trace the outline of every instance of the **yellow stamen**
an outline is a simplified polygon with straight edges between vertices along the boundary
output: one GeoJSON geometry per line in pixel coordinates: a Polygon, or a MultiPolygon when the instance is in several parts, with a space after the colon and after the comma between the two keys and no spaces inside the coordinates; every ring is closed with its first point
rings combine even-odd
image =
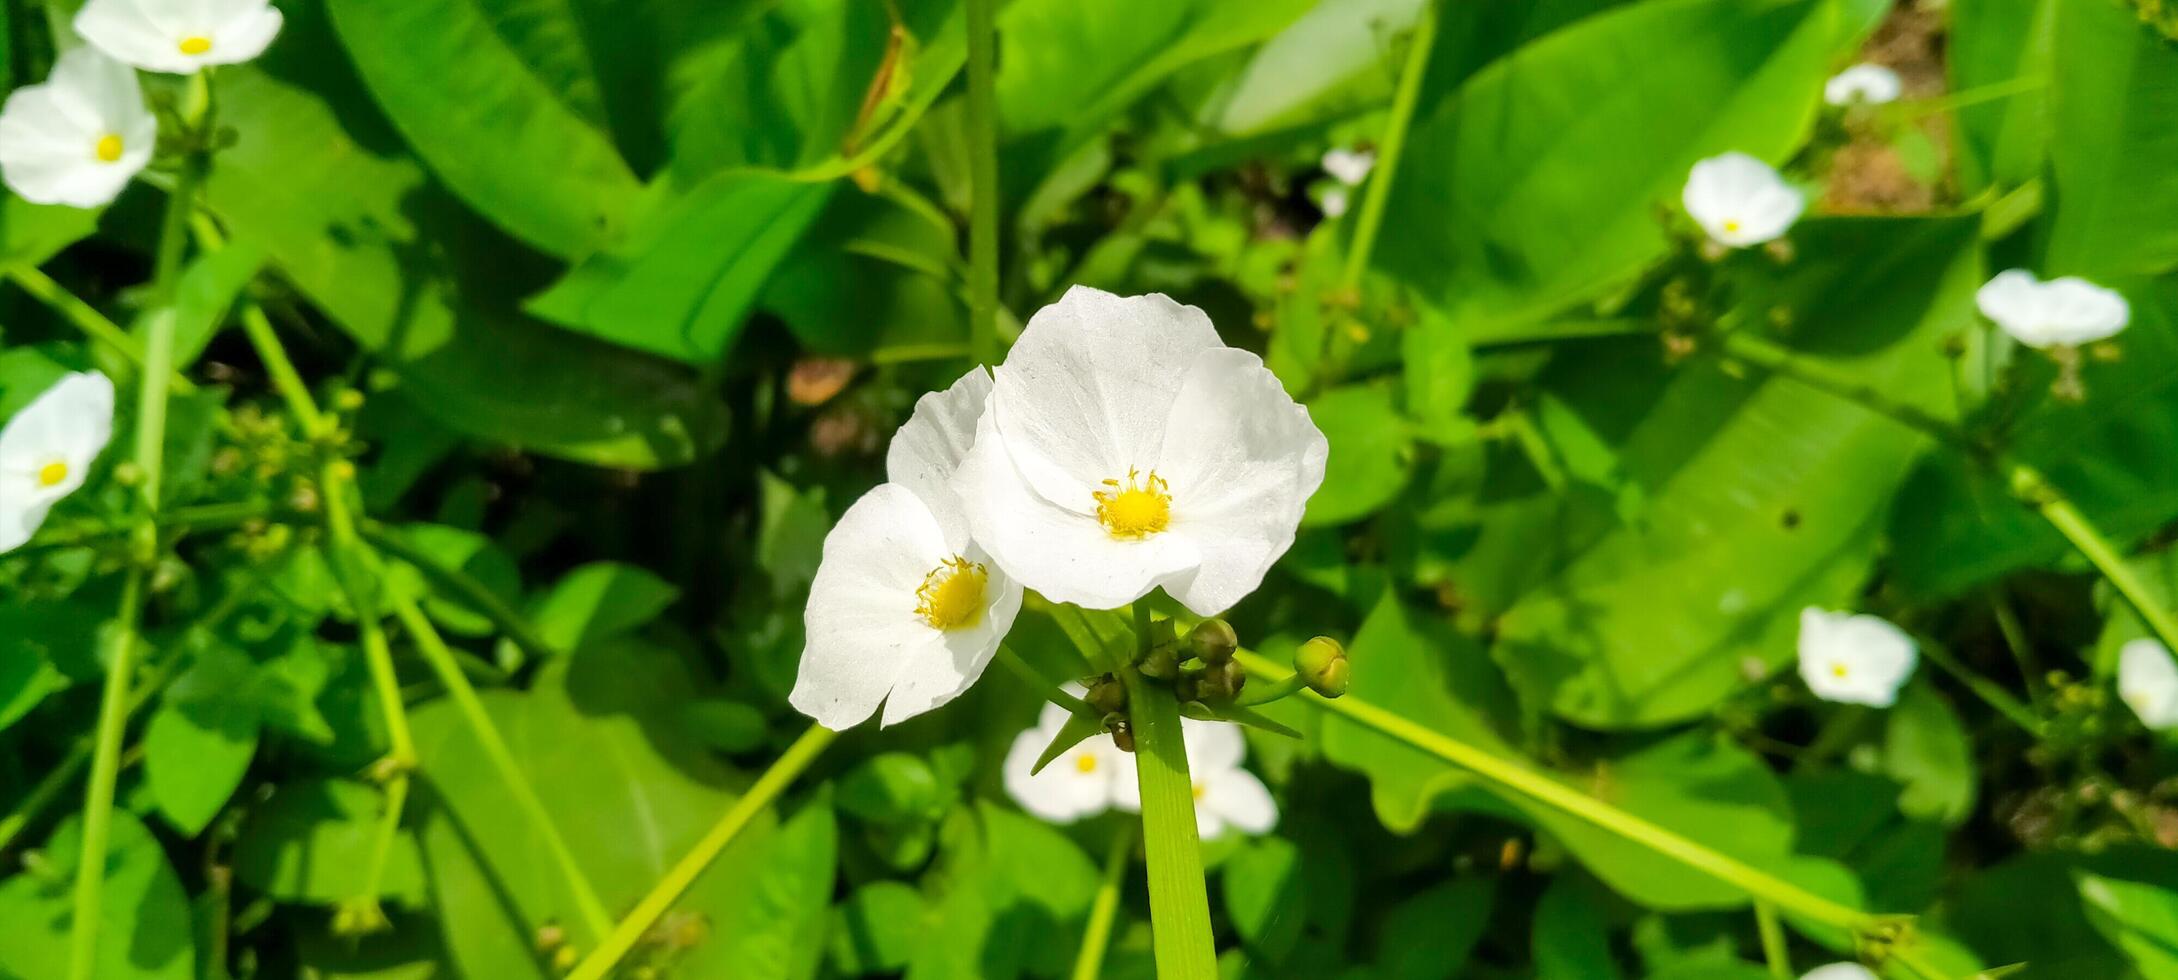
{"type": "Polygon", "coordinates": [[[57,486],[65,480],[69,474],[69,467],[65,461],[56,461],[47,464],[38,471],[37,476],[40,486],[45,487],[57,486]]]}
{"type": "Polygon", "coordinates": [[[982,616],[987,578],[986,567],[956,555],[928,573],[916,593],[918,600],[916,612],[928,625],[939,630],[950,631],[974,625],[982,616]]]}
{"type": "Polygon", "coordinates": [[[1737,233],[1741,228],[1741,222],[1735,219],[1727,219],[1722,222],[1722,229],[1728,233],[1737,233]]]}
{"type": "Polygon", "coordinates": [[[124,152],[124,143],[122,137],[117,134],[109,133],[104,135],[96,142],[94,153],[100,161],[110,163],[118,161],[124,152]]]}
{"type": "Polygon", "coordinates": [[[1201,782],[1195,782],[1192,786],[1192,796],[1195,801],[1200,802],[1204,797],[1206,793],[1206,787],[1201,782]]]}
{"type": "Polygon", "coordinates": [[[1171,499],[1166,482],[1152,471],[1144,482],[1138,471],[1130,468],[1124,486],[1116,478],[1102,481],[1108,489],[1093,492],[1099,520],[1114,539],[1139,540],[1166,530],[1169,524],[1171,499]]]}
{"type": "Polygon", "coordinates": [[[210,50],[212,46],[211,38],[199,35],[185,38],[179,42],[178,48],[183,55],[194,56],[203,54],[210,50]]]}
{"type": "Polygon", "coordinates": [[[1077,757],[1076,766],[1078,772],[1085,774],[1094,773],[1098,767],[1098,762],[1094,754],[1084,753],[1077,757]]]}
{"type": "Polygon", "coordinates": [[[1831,672],[1835,678],[1842,679],[1848,676],[1848,668],[1846,664],[1842,663],[1835,663],[1831,668],[1831,672]]]}

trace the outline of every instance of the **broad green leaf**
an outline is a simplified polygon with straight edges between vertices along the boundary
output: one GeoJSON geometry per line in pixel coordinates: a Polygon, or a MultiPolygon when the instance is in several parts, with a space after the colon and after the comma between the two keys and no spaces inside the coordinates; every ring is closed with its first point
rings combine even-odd
{"type": "Polygon", "coordinates": [[[937,778],[927,762],[913,754],[894,751],[880,753],[863,760],[842,774],[835,783],[835,797],[840,810],[861,820],[883,823],[897,823],[929,819],[938,816],[945,803],[937,778]]]}
{"type": "Polygon", "coordinates": [[[835,907],[833,924],[828,937],[832,965],[842,973],[852,976],[901,971],[923,941],[923,924],[929,915],[923,895],[910,885],[896,880],[881,879],[860,887],[835,907]]]}
{"type": "Polygon", "coordinates": [[[1609,926],[1602,904],[1608,899],[1587,876],[1557,874],[1543,893],[1534,910],[1531,949],[1538,980],[1617,980],[1621,975],[1612,952],[1609,926]]]}
{"type": "Polygon", "coordinates": [[[1882,771],[1904,785],[1897,805],[1906,815],[1956,826],[1971,814],[1976,795],[1977,772],[1968,736],[1956,715],[1930,682],[1925,680],[1908,686],[1893,709],[1887,713],[1882,753],[1882,771]]]}
{"type": "Polygon", "coordinates": [[[727,171],[712,176],[682,193],[658,187],[640,209],[625,237],[581,261],[567,276],[527,303],[528,311],[578,332],[654,354],[704,365],[720,360],[731,347],[768,276],[792,249],[796,240],[821,211],[832,185],[748,171],[727,171]]]}
{"type": "Polygon", "coordinates": [[[1326,526],[1354,521],[1377,511],[1398,495],[1411,475],[1413,462],[1407,422],[1395,406],[1389,385],[1349,385],[1327,391],[1306,404],[1311,418],[1329,442],[1330,454],[1323,483],[1309,501],[1302,521],[1305,526],[1326,526]]]}
{"type": "MultiPolygon", "coordinates": [[[[176,364],[184,369],[195,363],[214,336],[241,292],[256,275],[265,262],[265,254],[255,245],[242,244],[209,253],[192,262],[178,283],[175,310],[174,336],[176,364]]],[[[138,334],[144,336],[144,327],[139,325],[138,334]]]]}
{"type": "Polygon", "coordinates": [[[1397,175],[1377,262],[1461,323],[1476,342],[1551,332],[1528,325],[1628,278],[1665,250],[1655,208],[1676,200],[1692,162],[1731,149],[1776,161],[1790,155],[1812,122],[1822,82],[1884,10],[1869,0],[1667,0],[1623,7],[1576,22],[1473,74],[1455,93],[1419,109],[1397,175]]]}
{"type": "Polygon", "coordinates": [[[2131,960],[2141,976],[2151,978],[2178,976],[2178,892],[2166,887],[2178,881],[2170,873],[2178,870],[2178,864],[2163,854],[2154,856],[2164,874],[2159,877],[2161,885],[2082,872],[2074,874],[2089,923],[2131,960]]]}
{"type": "MultiPolygon", "coordinates": [[[[235,846],[233,865],[237,879],[256,891],[282,902],[329,906],[362,897],[387,797],[379,787],[353,779],[291,779],[276,785],[268,798],[251,806],[235,846]]],[[[378,897],[419,906],[425,898],[425,881],[415,836],[405,830],[395,836],[378,883],[378,897]]]]}
{"type": "Polygon", "coordinates": [[[259,722],[254,706],[231,699],[178,697],[170,695],[152,715],[143,738],[145,772],[153,799],[169,823],[186,836],[194,837],[206,827],[238,787],[258,746],[259,722]]]}
{"type": "MultiPolygon", "coordinates": [[[[1737,377],[1699,359],[1672,370],[1657,363],[1653,340],[1598,344],[1561,359],[1546,384],[1619,453],[1614,474],[1638,491],[1639,509],[1598,537],[1575,524],[1554,540],[1532,528],[1502,527],[1526,550],[1550,555],[1556,570],[1501,615],[1495,656],[1527,696],[1544,699],[1567,721],[1600,728],[1654,727],[1698,716],[1756,676],[1789,659],[1801,607],[1844,602],[1865,577],[1892,492],[1929,440],[1878,413],[1800,382],[1756,371],[1737,377]]],[[[1831,220],[1804,223],[1796,233],[1803,259],[1775,274],[1763,262],[1742,285],[1741,308],[1750,319],[1789,309],[1797,354],[1875,386],[1891,397],[1941,414],[1949,402],[1943,336],[1970,324],[1972,293],[1981,281],[1973,220],[1831,220]],[[1817,260],[1829,255],[1855,255],[1851,262],[1817,260]]]]}
{"type": "Polygon", "coordinates": [[[965,306],[960,298],[956,230],[938,215],[915,210],[884,197],[857,193],[835,193],[823,213],[765,284],[759,306],[783,319],[795,338],[812,353],[884,360],[891,354],[952,348],[967,351],[965,306]],[[855,289],[838,289],[840,282],[856,282],[855,289]]]}
{"type": "Polygon", "coordinates": [[[1463,974],[1467,959],[1488,925],[1493,898],[1492,880],[1471,874],[1430,887],[1403,899],[1384,916],[1376,957],[1380,975],[1389,980],[1447,980],[1463,974]]]}
{"type": "Polygon", "coordinates": [[[2178,48],[2143,24],[2128,7],[2096,3],[2056,3],[2050,94],[2050,168],[2054,205],[2043,272],[2079,274],[2102,280],[2163,272],[2178,264],[2178,187],[2172,187],[2164,162],[2178,157],[2178,48]]]}
{"type": "MultiPolygon", "coordinates": [[[[510,606],[518,602],[521,590],[520,574],[515,562],[488,537],[465,529],[435,524],[404,524],[393,530],[404,542],[426,555],[439,568],[462,573],[510,606]]],[[[423,600],[434,621],[448,632],[464,635],[488,635],[496,629],[491,619],[459,592],[442,587],[432,574],[395,560],[383,578],[387,592],[423,600]]]]}
{"type": "Polygon", "coordinates": [[[994,804],[984,802],[954,811],[942,827],[941,891],[933,896],[924,918],[925,937],[905,970],[906,980],[1007,980],[1029,973],[1042,976],[1058,975],[1068,961],[1097,882],[1097,872],[1086,854],[1056,828],[994,804]]]}
{"type": "MultiPolygon", "coordinates": [[[[108,849],[93,976],[140,980],[193,980],[196,974],[189,899],[155,836],[132,814],[119,807],[110,814],[108,849]]],[[[0,883],[0,922],[7,923],[7,939],[0,943],[0,973],[25,979],[69,976],[74,880],[82,850],[80,818],[71,815],[46,841],[43,862],[34,869],[21,870],[0,883]]]]}
{"type": "MultiPolygon", "coordinates": [[[[532,30],[528,51],[516,50],[494,28],[492,7],[513,6],[505,0],[328,0],[327,8],[346,50],[380,105],[411,146],[451,190],[509,233],[547,252],[573,259],[613,237],[640,192],[639,184],[606,135],[563,102],[523,56],[535,53],[546,35],[532,30]]],[[[569,32],[550,47],[563,48],[581,43],[569,32]]]]}
{"type": "Polygon", "coordinates": [[[94,232],[104,209],[82,209],[61,205],[34,205],[9,192],[0,197],[0,259],[34,266],[43,265],[50,257],[94,232]]]}
{"type": "Polygon", "coordinates": [[[337,59],[322,56],[333,42],[318,10],[307,6],[290,11],[281,38],[256,65],[224,70],[219,80],[220,119],[240,134],[236,145],[222,151],[206,187],[207,202],[238,241],[261,246],[279,272],[337,325],[397,372],[406,396],[435,419],[462,433],[589,463],[644,469],[684,463],[714,447],[722,436],[723,406],[687,372],[663,362],[577,338],[513,312],[524,281],[544,278],[518,250],[472,220],[398,148],[399,141],[337,59]]]}
{"type": "Polygon", "coordinates": [[[830,807],[821,800],[809,804],[779,825],[752,866],[736,876],[741,893],[720,918],[708,923],[718,954],[706,958],[706,975],[803,980],[816,976],[824,950],[823,938],[830,921],[838,843],[837,823],[830,807]]]}
{"type": "Polygon", "coordinates": [[[1252,53],[1246,65],[1234,76],[1231,90],[1210,107],[1215,111],[1203,120],[1223,134],[1242,136],[1313,122],[1377,102],[1389,101],[1399,68],[1388,42],[1413,26],[1426,0],[1352,0],[1317,4],[1252,53]]]}
{"type": "Polygon", "coordinates": [[[560,650],[572,650],[635,630],[651,622],[678,598],[681,590],[642,567],[614,562],[593,562],[570,571],[530,609],[530,620],[546,643],[560,650]]]}
{"type": "Polygon", "coordinates": [[[39,705],[48,695],[68,687],[69,679],[56,665],[56,660],[87,660],[94,638],[76,609],[56,603],[14,601],[0,604],[0,731],[4,731],[39,705]]]}
{"type": "Polygon", "coordinates": [[[1302,841],[1278,835],[1246,839],[1219,866],[1224,908],[1250,955],[1274,963],[1285,963],[1305,944],[1329,942],[1343,934],[1356,895],[1355,871],[1351,863],[1302,841]]]}
{"type": "Polygon", "coordinates": [[[2053,853],[2028,853],[1985,867],[1966,876],[1951,892],[1944,914],[1945,928],[1969,944],[1985,961],[1994,964],[2029,963],[2034,971],[2028,975],[2055,978],[2122,976],[2126,959],[2093,924],[2079,897],[2078,876],[2091,873],[2076,867],[2073,858],[2053,853]],[[2039,896],[2042,900],[2022,902],[2022,896],[2039,896]]]}
{"type": "Polygon", "coordinates": [[[2010,90],[2004,97],[1961,106],[1955,109],[1957,162],[1963,191],[1970,196],[1991,187],[2010,188],[2040,176],[2049,151],[2050,124],[2048,114],[2053,26],[2060,0],[1961,0],[1951,6],[1946,59],[1954,92],[2010,90]]]}

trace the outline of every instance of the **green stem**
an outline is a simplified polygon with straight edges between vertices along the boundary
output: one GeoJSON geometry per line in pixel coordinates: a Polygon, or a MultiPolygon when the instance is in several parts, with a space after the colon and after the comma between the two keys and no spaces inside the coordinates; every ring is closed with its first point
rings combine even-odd
{"type": "Polygon", "coordinates": [[[1293,695],[1306,687],[1305,679],[1296,673],[1281,680],[1266,684],[1250,685],[1234,703],[1238,707],[1252,707],[1272,702],[1293,695]]]}
{"type": "MultiPolygon", "coordinates": [[[[1215,980],[1218,974],[1194,805],[1193,786],[1186,758],[1178,703],[1171,688],[1147,680],[1122,656],[1118,671],[1128,691],[1136,758],[1155,961],[1160,980],[1215,980]]],[[[1134,604],[1138,654],[1146,653],[1150,640],[1150,610],[1145,600],[1134,604]]]]}
{"type": "Polygon", "coordinates": [[[2031,701],[2039,706],[2046,700],[2042,689],[2043,679],[2037,672],[2031,646],[2017,613],[2008,597],[1998,588],[1990,593],[1992,612],[2000,633],[2020,672],[2031,701]]]}
{"type": "Polygon", "coordinates": [[[1916,407],[1896,400],[1864,378],[1802,356],[1789,349],[1742,329],[1721,334],[1722,353],[1725,357],[1798,382],[1859,405],[1979,459],[1988,457],[1988,448],[1968,438],[1956,425],[1916,407]]]}
{"type": "MultiPolygon", "coordinates": [[[[144,367],[146,355],[134,338],[94,308],[38,269],[26,264],[12,264],[6,267],[5,275],[27,293],[56,312],[95,342],[103,345],[140,370],[144,367]]],[[[194,392],[194,385],[176,372],[167,382],[173,390],[185,393],[194,392]]]]}
{"type": "MultiPolygon", "coordinates": [[[[240,501],[176,508],[156,517],[157,528],[162,534],[230,528],[260,519],[294,519],[300,516],[283,510],[266,501],[240,501]]],[[[125,523],[81,522],[43,529],[37,539],[9,555],[29,553],[89,545],[118,536],[136,534],[137,521],[125,523]]]]}
{"type": "Polygon", "coordinates": [[[970,346],[979,364],[994,364],[1000,356],[997,328],[1000,190],[998,184],[995,84],[996,38],[994,0],[967,0],[967,105],[972,206],[970,216],[970,346]]]}
{"type": "Polygon", "coordinates": [[[1396,89],[1387,123],[1367,185],[1341,280],[1342,288],[1350,292],[1359,287],[1370,260],[1397,173],[1433,45],[1437,19],[1435,0],[1424,3],[1410,42],[1410,50],[1396,89]]]}
{"type": "Polygon", "coordinates": [[[540,660],[552,659],[562,653],[537,633],[535,629],[500,597],[466,572],[447,566],[375,522],[364,522],[359,529],[361,536],[375,549],[414,567],[427,578],[459,595],[463,601],[492,621],[499,631],[531,657],[540,660]]]}
{"type": "Polygon", "coordinates": [[[327,437],[332,433],[324,415],[319,411],[306,384],[287,355],[262,307],[254,300],[245,298],[239,306],[239,318],[272,383],[302,427],[306,438],[313,441],[327,437]]]}
{"type": "Polygon", "coordinates": [[[586,957],[565,980],[600,980],[612,970],[716,859],[749,822],[771,804],[824,751],[838,733],[813,724],[731,805],[723,816],[638,903],[625,919],[610,931],[598,948],[586,957]]]}
{"type": "Polygon", "coordinates": [[[1084,701],[1068,693],[1061,687],[1052,683],[1009,646],[1001,645],[996,659],[1003,664],[1025,684],[1049,701],[1076,715],[1090,715],[1095,710],[1084,701]]]}
{"type": "MultiPolygon", "coordinates": [[[[1300,697],[1307,703],[1427,753],[1479,777],[1501,794],[1510,792],[1586,822],[1730,884],[1756,899],[1816,922],[1859,933],[1872,924],[1871,917],[1707,847],[1638,816],[1619,809],[1515,761],[1455,739],[1349,695],[1331,701],[1310,693],[1300,697]]],[[[1274,680],[1287,673],[1265,658],[1246,650],[1236,654],[1250,674],[1274,680]]]]}
{"type": "Polygon", "coordinates": [[[2015,461],[2009,465],[2007,475],[2014,494],[2039,513],[2097,568],[2167,648],[2178,651],[2178,622],[2159,602],[2150,588],[2092,523],[2038,471],[2024,463],[2015,461]]]}
{"type": "Polygon", "coordinates": [[[433,625],[414,601],[400,596],[393,601],[393,610],[468,724],[491,763],[541,838],[567,883],[578,910],[594,936],[605,936],[612,928],[613,921],[554,822],[551,813],[526,776],[454,656],[433,625]]]}
{"type": "Polygon", "coordinates": [[[1098,980],[1102,975],[1102,965],[1117,914],[1126,871],[1136,843],[1137,831],[1134,823],[1123,821],[1114,836],[1106,856],[1101,882],[1092,904],[1072,974],[1073,980],[1098,980]]]}
{"type": "Polygon", "coordinates": [[[1780,919],[1774,907],[1768,903],[1759,900],[1753,903],[1760,941],[1764,956],[1773,980],[1793,980],[1786,940],[1780,919]]]}
{"type": "Polygon", "coordinates": [[[2040,718],[2000,686],[1954,657],[1947,648],[1925,637],[1916,637],[1921,653],[1932,663],[1951,675],[1996,711],[2038,739],[2044,736],[2046,727],[2040,718]]]}

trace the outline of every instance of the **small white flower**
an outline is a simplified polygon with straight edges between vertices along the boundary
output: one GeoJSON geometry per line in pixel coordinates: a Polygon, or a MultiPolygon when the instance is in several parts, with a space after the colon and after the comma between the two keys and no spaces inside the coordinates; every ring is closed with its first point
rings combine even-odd
{"type": "Polygon", "coordinates": [[[208,66],[246,62],[262,53],[282,27],[282,15],[266,0],[88,0],[72,22],[75,30],[88,42],[113,57],[145,70],[188,75],[208,66]]]}
{"type": "Polygon", "coordinates": [[[1804,974],[1800,980],[1878,980],[1877,975],[1862,965],[1852,962],[1838,962],[1819,967],[1804,974]]]}
{"type": "Polygon", "coordinates": [[[1892,706],[1898,691],[1913,672],[1917,659],[1917,647],[1912,638],[1890,622],[1875,616],[1828,611],[1809,606],[1802,613],[1798,644],[1799,672],[1813,693],[1826,700],[1879,707],[1892,706]]]}
{"type": "Polygon", "coordinates": [[[1980,311],[2019,343],[2034,348],[2081,345],[2105,339],[2123,330],[2129,322],[2130,306],[2120,294],[2076,277],[2062,277],[2044,282],[2027,270],[2013,269],[1999,273],[1978,290],[1976,298],[1980,311]]]}
{"type": "Polygon", "coordinates": [[[1736,248],[1762,244],[1782,236],[1800,216],[1805,206],[1803,195],[1769,166],[1747,154],[1732,152],[1699,161],[1692,167],[1681,197],[1686,211],[1717,244],[1736,248]]]}
{"type": "Polygon", "coordinates": [[[2128,642],[2121,648],[2118,675],[2118,689],[2122,698],[2148,728],[2157,730],[2178,728],[2178,665],[2167,648],[2155,639],[2141,638],[2128,642]]]}
{"type": "Polygon", "coordinates": [[[1032,774],[1033,765],[1068,721],[1069,713],[1057,704],[1046,703],[1037,726],[1018,735],[1003,763],[1004,786],[1011,797],[1027,811],[1050,822],[1065,823],[1103,813],[1118,803],[1122,785],[1133,794],[1137,776],[1133,754],[1122,751],[1107,732],[1095,734],[1066,750],[1041,771],[1032,774]]]}
{"type": "Polygon", "coordinates": [[[34,399],[0,429],[0,552],[11,551],[28,541],[44,521],[52,506],[82,486],[92,464],[109,441],[113,426],[114,390],[108,378],[94,371],[68,375],[34,399]]]}
{"type": "Polygon", "coordinates": [[[1338,218],[1348,211],[1351,203],[1351,188],[1343,185],[1334,185],[1323,190],[1320,201],[1320,207],[1326,218],[1338,218]]]}
{"type": "Polygon", "coordinates": [[[889,480],[852,504],[827,537],[805,612],[806,642],[790,704],[829,729],[842,730],[863,721],[883,703],[882,725],[891,725],[941,706],[964,692],[982,674],[1019,611],[1023,592],[974,542],[948,485],[982,411],[992,380],[976,367],[945,392],[926,394],[892,441],[887,462],[889,480]]]}
{"type": "Polygon", "coordinates": [[[1846,106],[1854,104],[1880,105],[1895,101],[1902,94],[1902,82],[1896,72],[1887,67],[1872,63],[1861,63],[1848,68],[1828,80],[1824,90],[1826,103],[1835,106],[1846,106]]]}
{"type": "Polygon", "coordinates": [[[1360,185],[1373,168],[1376,158],[1372,151],[1335,148],[1326,152],[1321,159],[1321,168],[1337,181],[1350,187],[1360,185]]]}
{"type": "Polygon", "coordinates": [[[1161,586],[1199,615],[1216,615],[1257,589],[1270,566],[1292,543],[1306,501],[1322,482],[1328,448],[1325,438],[1255,354],[1222,345],[1205,313],[1160,295],[1125,297],[1079,286],[1034,315],[1002,366],[971,450],[953,480],[976,539],[1009,575],[1052,600],[1103,610],[1125,605],[1161,586]]]}
{"type": "Polygon", "coordinates": [[[60,56],[46,82],[16,89],[0,108],[0,174],[9,189],[29,202],[91,208],[109,204],[153,156],[157,123],[145,106],[134,70],[87,47],[80,47],[60,56]]]}
{"type": "MultiPolygon", "coordinates": [[[[1260,779],[1242,766],[1246,749],[1244,736],[1234,724],[1182,718],[1182,731],[1192,782],[1199,837],[1205,841],[1221,837],[1230,826],[1249,834],[1265,834],[1275,826],[1279,815],[1274,799],[1260,779]]],[[[1130,813],[1140,811],[1139,784],[1131,781],[1120,789],[1115,806],[1130,813]]]]}

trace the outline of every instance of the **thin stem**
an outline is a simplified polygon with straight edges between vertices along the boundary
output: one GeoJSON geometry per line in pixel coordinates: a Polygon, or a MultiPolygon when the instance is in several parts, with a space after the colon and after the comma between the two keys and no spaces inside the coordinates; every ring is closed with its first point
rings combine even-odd
{"type": "MultiPolygon", "coordinates": [[[[1810,920],[1859,933],[1872,924],[1871,917],[1714,850],[1631,813],[1619,809],[1517,762],[1455,739],[1349,695],[1331,701],[1311,693],[1301,696],[1303,701],[1413,747],[1478,776],[1497,791],[1513,793],[1613,833],[1742,890],[1750,896],[1810,920]]],[[[1247,650],[1235,654],[1251,675],[1275,680],[1285,673],[1269,660],[1247,650]]]]}
{"type": "Polygon", "coordinates": [[[1435,1],[1424,3],[1411,40],[1408,57],[1396,88],[1385,131],[1378,147],[1377,158],[1367,185],[1341,280],[1342,288],[1349,292],[1359,287],[1368,266],[1398,169],[1433,44],[1437,19],[1435,1]]]}
{"type": "Polygon", "coordinates": [[[600,980],[612,970],[715,860],[749,822],[771,804],[824,751],[838,733],[813,724],[728,809],[722,817],[638,903],[635,907],[569,975],[565,980],[600,980]]]}
{"type": "MultiPolygon", "coordinates": [[[[1185,752],[1178,704],[1172,689],[1145,679],[1123,656],[1117,670],[1127,688],[1134,739],[1151,915],[1153,949],[1159,980],[1214,980],[1218,975],[1194,806],[1193,785],[1185,752]]],[[[1150,612],[1146,602],[1134,604],[1138,653],[1146,653],[1150,640],[1150,612]]]]}
{"type": "Polygon", "coordinates": [[[373,548],[415,567],[429,579],[459,595],[463,601],[493,622],[500,632],[532,658],[546,660],[563,653],[539,635],[524,617],[508,606],[504,600],[465,571],[447,566],[389,531],[385,526],[374,522],[365,522],[359,526],[359,533],[373,548]]]}
{"type": "Polygon", "coordinates": [[[2149,587],[2091,522],[2038,471],[2024,462],[2010,463],[2008,475],[2014,494],[2036,510],[2097,568],[2168,649],[2178,650],[2178,622],[2158,601],[2149,587]]]}
{"type": "Polygon", "coordinates": [[[2036,669],[2031,644],[2026,635],[2022,624],[2009,598],[1998,588],[1989,593],[1992,611],[2000,633],[2020,672],[2031,701],[2038,705],[2044,701],[2043,682],[2036,669]]]}
{"type": "Polygon", "coordinates": [[[1137,826],[1131,822],[1123,821],[1114,835],[1106,856],[1099,888],[1094,898],[1072,974],[1073,980],[1098,980],[1102,975],[1102,964],[1117,915],[1126,871],[1137,841],[1137,826]]]}
{"type": "Polygon", "coordinates": [[[302,427],[306,438],[316,440],[330,435],[330,428],[311,396],[307,385],[294,367],[263,309],[255,300],[245,298],[239,307],[239,318],[272,383],[302,427]]]}
{"type": "Polygon", "coordinates": [[[394,614],[408,631],[424,659],[446,689],[504,783],[530,821],[565,878],[578,910],[593,935],[604,936],[612,929],[613,920],[577,862],[573,852],[557,828],[550,811],[522,771],[516,758],[437,630],[412,599],[398,596],[392,603],[394,614]]]}
{"type": "Polygon", "coordinates": [[[996,0],[967,0],[967,105],[972,206],[969,217],[970,247],[970,346],[977,363],[994,364],[1000,356],[997,329],[1000,189],[998,183],[995,83],[996,36],[994,11],[996,0]]]}
{"type": "Polygon", "coordinates": [[[1281,680],[1265,684],[1252,685],[1244,689],[1242,695],[1233,703],[1240,707],[1252,707],[1272,702],[1292,695],[1306,687],[1305,679],[1298,674],[1293,674],[1281,680]]]}
{"type": "MultiPolygon", "coordinates": [[[[171,509],[155,518],[156,527],[163,534],[231,528],[261,519],[291,519],[298,516],[283,510],[266,501],[237,501],[171,509]]],[[[96,522],[80,522],[43,530],[37,538],[10,555],[88,545],[110,538],[136,534],[137,520],[123,524],[96,522]]]]}
{"type": "Polygon", "coordinates": [[[105,682],[92,755],[92,768],[85,799],[81,855],[74,889],[70,977],[74,980],[89,980],[94,975],[111,814],[126,719],[126,692],[133,669],[146,575],[141,565],[130,568],[125,580],[111,663],[105,682]]]}
{"type": "Polygon", "coordinates": [[[1092,713],[1094,709],[1083,700],[1072,695],[1059,686],[1053,684],[1024,660],[1020,655],[1009,646],[1001,645],[996,659],[1003,664],[1029,687],[1047,700],[1077,715],[1092,713]]]}
{"type": "Polygon", "coordinates": [[[1969,439],[1956,425],[1916,407],[1895,400],[1863,378],[1809,358],[1743,329],[1721,334],[1722,354],[1729,360],[1738,361],[1793,380],[1860,405],[1954,448],[1962,449],[1975,458],[1986,458],[1987,448],[1969,439]]]}
{"type": "Polygon", "coordinates": [[[1959,681],[1993,709],[2038,739],[2044,735],[2046,726],[2037,715],[2000,686],[1954,657],[1947,648],[1925,637],[1917,637],[1918,645],[1923,656],[1959,681]]]}
{"type": "Polygon", "coordinates": [[[375,774],[384,787],[385,804],[374,832],[372,849],[358,902],[375,911],[380,882],[401,824],[409,789],[409,775],[418,761],[395,666],[381,620],[375,585],[366,580],[365,556],[347,500],[346,461],[326,462],[321,469],[320,487],[336,578],[351,603],[372,683],[389,736],[389,754],[377,765],[375,774]]]}
{"type": "Polygon", "coordinates": [[[1759,900],[1753,903],[1759,937],[1764,956],[1773,980],[1794,980],[1782,924],[1774,907],[1766,902],[1759,900]]]}
{"type": "MultiPolygon", "coordinates": [[[[103,345],[140,370],[144,367],[146,355],[134,338],[90,305],[35,267],[19,263],[6,266],[5,275],[27,293],[53,310],[94,341],[103,345]]],[[[185,393],[194,392],[194,385],[176,372],[167,382],[173,390],[185,393]]]]}

